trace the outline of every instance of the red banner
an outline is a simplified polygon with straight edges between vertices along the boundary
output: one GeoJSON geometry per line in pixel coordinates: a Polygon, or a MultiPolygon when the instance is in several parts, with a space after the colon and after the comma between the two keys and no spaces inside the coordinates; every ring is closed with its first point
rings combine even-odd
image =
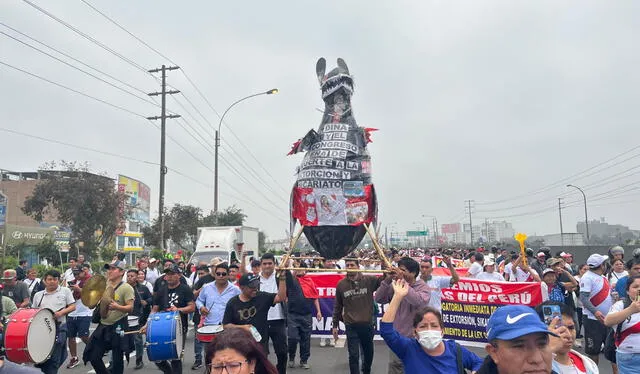
{"type": "MultiPolygon", "coordinates": [[[[484,346],[486,342],[486,324],[491,314],[501,305],[516,304],[534,306],[542,302],[541,288],[540,283],[519,283],[483,281],[472,279],[462,278],[457,284],[450,288],[442,289],[442,303],[441,308],[444,325],[445,338],[454,339],[461,343],[469,345],[484,346]]],[[[323,318],[319,321],[313,316],[312,335],[317,336],[327,336],[331,334],[332,318],[336,288],[337,284],[344,276],[343,274],[329,273],[311,273],[318,290],[323,318]]],[[[434,268],[433,275],[446,275],[450,271],[445,268],[434,268]]],[[[387,305],[378,305],[377,327],[387,305]]],[[[340,322],[340,330],[344,332],[344,325],[340,322]]],[[[467,269],[457,269],[458,273],[467,269]]]]}
{"type": "Polygon", "coordinates": [[[542,303],[541,284],[539,283],[494,282],[463,278],[456,284],[450,288],[442,290],[442,300],[465,303],[482,303],[506,305],[507,304],[536,305],[542,303]]]}

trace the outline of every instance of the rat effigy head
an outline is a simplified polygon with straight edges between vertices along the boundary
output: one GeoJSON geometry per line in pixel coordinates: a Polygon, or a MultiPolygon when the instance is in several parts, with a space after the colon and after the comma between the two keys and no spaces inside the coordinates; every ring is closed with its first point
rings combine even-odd
{"type": "Polygon", "coordinates": [[[337,60],[338,67],[335,68],[325,75],[326,61],[324,58],[320,58],[316,65],[316,72],[320,85],[321,85],[322,97],[326,104],[331,107],[336,106],[344,106],[343,110],[349,106],[350,98],[353,93],[353,80],[350,74],[347,66],[343,59],[339,58],[337,60]]]}

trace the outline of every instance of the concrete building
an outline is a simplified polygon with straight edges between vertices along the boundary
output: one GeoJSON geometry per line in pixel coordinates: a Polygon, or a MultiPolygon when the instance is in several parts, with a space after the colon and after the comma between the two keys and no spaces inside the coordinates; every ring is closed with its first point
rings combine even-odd
{"type": "Polygon", "coordinates": [[[63,250],[68,249],[69,233],[61,224],[57,218],[54,210],[49,211],[44,217],[43,222],[38,222],[22,212],[22,208],[26,199],[32,194],[39,180],[47,177],[47,172],[12,172],[4,170],[0,170],[0,191],[7,197],[6,205],[4,233],[4,245],[15,245],[19,244],[36,245],[47,239],[59,241],[63,250]],[[67,246],[63,245],[66,240],[67,246]]]}
{"type": "MultiPolygon", "coordinates": [[[[590,220],[588,225],[590,237],[609,238],[614,238],[622,240],[623,238],[628,239],[628,238],[637,237],[637,232],[624,225],[616,224],[610,224],[605,221],[605,217],[601,217],[600,220],[590,220]]],[[[586,238],[586,227],[585,222],[578,222],[576,226],[577,232],[581,234],[586,238]]]]}
{"type": "Polygon", "coordinates": [[[575,246],[581,246],[585,245],[585,243],[583,235],[579,233],[566,233],[562,234],[559,233],[555,234],[550,234],[539,237],[544,240],[545,246],[552,247],[575,246]]]}

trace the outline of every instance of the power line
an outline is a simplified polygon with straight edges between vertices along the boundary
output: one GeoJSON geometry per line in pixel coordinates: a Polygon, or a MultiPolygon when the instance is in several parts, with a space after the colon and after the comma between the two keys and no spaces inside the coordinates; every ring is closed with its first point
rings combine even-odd
{"type": "Polygon", "coordinates": [[[111,79],[136,91],[146,96],[146,91],[145,91],[126,82],[121,80],[114,76],[92,66],[72,56],[71,55],[53,47],[52,46],[41,41],[18,30],[0,21],[0,25],[1,25],[11,30],[16,33],[29,39],[56,52],[61,55],[70,59],[111,79]]]}
{"type": "MultiPolygon", "coordinates": [[[[579,172],[572,175],[568,177],[563,178],[555,182],[528,193],[503,199],[491,201],[481,202],[476,203],[479,205],[492,205],[514,200],[524,197],[539,194],[566,183],[583,174],[607,164],[610,162],[639,149],[640,149],[640,144],[611,158],[579,172]]],[[[633,158],[640,156],[640,154],[630,157],[633,158]]],[[[613,165],[614,166],[618,166],[621,162],[613,165]]],[[[625,162],[630,159],[623,160],[625,162]]]]}
{"type": "MultiPolygon", "coordinates": [[[[86,0],[80,0],[86,5],[123,31],[129,35],[159,56],[165,59],[174,65],[178,65],[178,64],[155,48],[141,38],[131,32],[126,28],[105,13],[101,11],[86,0]]],[[[262,164],[258,159],[244,143],[225,122],[226,127],[258,165],[285,194],[288,194],[287,190],[279,184],[279,183],[273,176],[262,164]]],[[[221,116],[187,73],[183,67],[181,71],[189,83],[196,91],[203,100],[216,115],[219,119],[221,116]]],[[[213,125],[208,120],[196,107],[186,95],[182,94],[187,101],[206,122],[214,129],[213,125]]],[[[265,181],[260,178],[265,185],[266,185],[265,181]]]]}
{"type": "Polygon", "coordinates": [[[67,62],[57,57],[34,46],[30,44],[16,38],[0,30],[0,34],[1,34],[15,41],[20,43],[41,53],[53,59],[85,74],[100,81],[113,87],[125,93],[145,102],[155,106],[159,106],[155,102],[139,96],[100,77],[94,74],[82,69],[67,62]]]}
{"type": "Polygon", "coordinates": [[[140,114],[125,108],[88,94],[48,79],[36,74],[9,64],[4,62],[0,60],[0,64],[30,76],[41,80],[51,84],[75,93],[99,102],[128,113],[138,117],[145,118],[146,120],[146,117],[140,114]]]}
{"type": "Polygon", "coordinates": [[[159,165],[159,163],[153,162],[119,154],[79,145],[74,144],[53,139],[41,137],[36,135],[26,133],[6,128],[0,127],[0,131],[3,131],[12,134],[47,142],[66,146],[83,150],[101,154],[119,158],[155,166],[159,165]]]}
{"type": "Polygon", "coordinates": [[[51,13],[28,0],[22,0],[26,3],[35,9],[69,29],[73,31],[77,34],[88,40],[94,44],[114,55],[125,62],[148,75],[153,77],[145,68],[131,60],[104,44],[87,34],[81,31],[75,27],[61,19],[57,17],[51,13]]]}

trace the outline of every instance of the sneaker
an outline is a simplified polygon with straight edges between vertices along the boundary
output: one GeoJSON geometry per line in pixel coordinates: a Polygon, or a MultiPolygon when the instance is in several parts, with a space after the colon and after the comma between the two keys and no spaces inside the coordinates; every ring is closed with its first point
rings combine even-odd
{"type": "Polygon", "coordinates": [[[78,366],[80,363],[79,359],[76,357],[72,357],[69,362],[67,366],[65,367],[68,369],[72,369],[78,366]]]}
{"type": "Polygon", "coordinates": [[[321,338],[320,341],[320,347],[325,347],[326,345],[326,340],[325,338],[321,338]]]}
{"type": "Polygon", "coordinates": [[[203,364],[202,366],[202,361],[195,361],[195,362],[191,368],[191,370],[197,370],[201,368],[202,368],[203,364]]]}
{"type": "Polygon", "coordinates": [[[290,360],[288,363],[288,367],[290,368],[294,368],[295,367],[295,363],[294,360],[290,360]]]}
{"type": "Polygon", "coordinates": [[[306,362],[301,362],[300,367],[304,369],[310,369],[310,365],[306,362]]]}
{"type": "Polygon", "coordinates": [[[139,370],[143,368],[144,366],[144,364],[142,360],[140,360],[136,362],[136,367],[135,365],[134,370],[139,370]]]}
{"type": "Polygon", "coordinates": [[[329,346],[334,347],[335,347],[335,340],[333,339],[329,339],[329,346]]]}

